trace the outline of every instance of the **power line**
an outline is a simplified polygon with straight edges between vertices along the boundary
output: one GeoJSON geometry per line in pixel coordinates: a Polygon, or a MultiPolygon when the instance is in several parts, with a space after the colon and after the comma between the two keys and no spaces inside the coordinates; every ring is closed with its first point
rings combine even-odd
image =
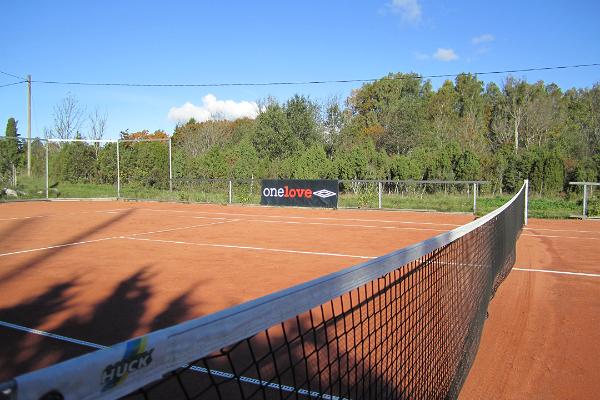
{"type": "Polygon", "coordinates": [[[0,88],[16,85],[28,82],[26,81],[18,81],[20,82],[15,82],[7,84],[0,85],[0,88]]]}
{"type": "MultiPolygon", "coordinates": [[[[249,83],[240,82],[220,83],[192,84],[156,84],[134,83],[113,83],[91,82],[77,82],[55,81],[33,80],[32,83],[60,85],[83,86],[100,86],[139,87],[222,87],[245,86],[274,86],[297,85],[335,84],[352,83],[365,83],[389,79],[422,79],[451,78],[460,75],[460,73],[452,74],[412,75],[390,78],[386,77],[380,78],[359,79],[300,81],[267,82],[249,83]]],[[[591,63],[589,64],[583,64],[529,68],[474,72],[471,73],[478,76],[485,75],[500,75],[504,74],[569,69],[592,67],[599,67],[600,63],[591,63]]],[[[18,82],[0,85],[0,88],[16,85],[29,82],[26,80],[22,80],[18,82]]],[[[5,72],[0,71],[0,73],[20,79],[25,79],[5,72]]]]}
{"type": "Polygon", "coordinates": [[[0,73],[15,78],[22,80],[27,80],[23,77],[18,76],[2,71],[0,71],[0,73]]]}
{"type": "MultiPolygon", "coordinates": [[[[337,84],[344,83],[362,83],[373,82],[382,79],[399,79],[397,78],[387,78],[356,79],[334,80],[308,81],[295,81],[247,83],[238,82],[230,83],[185,84],[154,84],[132,83],[109,83],[87,82],[40,81],[36,80],[32,83],[64,85],[95,86],[155,87],[215,87],[238,86],[272,86],[295,85],[337,84]]],[[[477,72],[471,73],[475,75],[492,75],[554,70],[590,67],[599,67],[600,63],[592,63],[590,64],[584,64],[557,66],[516,69],[492,71],[477,72]]],[[[439,74],[437,75],[415,75],[403,77],[401,79],[423,79],[456,77],[461,74],[439,74]]]]}

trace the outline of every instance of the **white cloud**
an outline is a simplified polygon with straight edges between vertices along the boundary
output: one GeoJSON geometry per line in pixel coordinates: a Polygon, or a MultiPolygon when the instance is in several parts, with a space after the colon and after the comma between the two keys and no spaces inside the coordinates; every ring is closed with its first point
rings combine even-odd
{"type": "Polygon", "coordinates": [[[483,34],[479,36],[472,38],[472,43],[476,45],[483,43],[491,42],[495,40],[495,38],[492,34],[486,33],[488,34],[483,34]]]}
{"type": "Polygon", "coordinates": [[[213,94],[208,94],[202,98],[202,105],[197,106],[188,101],[180,107],[173,107],[169,110],[168,117],[171,120],[184,122],[192,118],[199,122],[224,119],[229,120],[234,120],[240,118],[256,118],[259,112],[258,105],[254,102],[242,101],[238,102],[231,100],[218,100],[213,94]]]}
{"type": "Polygon", "coordinates": [[[434,58],[438,60],[446,62],[456,60],[460,57],[453,51],[455,50],[452,49],[438,48],[436,52],[433,55],[434,58]]]}
{"type": "Polygon", "coordinates": [[[421,7],[418,0],[393,0],[389,5],[393,13],[399,14],[404,22],[417,23],[421,21],[422,14],[421,7]]]}

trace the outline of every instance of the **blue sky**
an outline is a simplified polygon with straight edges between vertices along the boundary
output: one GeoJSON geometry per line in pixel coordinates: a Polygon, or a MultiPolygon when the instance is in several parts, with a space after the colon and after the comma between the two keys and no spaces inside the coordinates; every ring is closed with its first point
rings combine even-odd
{"type": "MultiPolygon", "coordinates": [[[[249,83],[380,78],[391,72],[414,72],[429,75],[594,63],[600,63],[600,25],[597,21],[600,5],[599,1],[484,1],[385,0],[375,1],[321,0],[287,1],[79,1],[27,1],[7,0],[0,3],[0,71],[20,76],[31,74],[33,81],[32,136],[42,136],[45,127],[52,128],[54,107],[70,93],[88,113],[97,109],[107,115],[107,137],[115,138],[121,130],[163,129],[171,134],[179,117],[220,115],[233,116],[252,112],[253,103],[270,95],[284,101],[297,92],[321,102],[335,95],[343,99],[360,83],[280,86],[173,88],[97,87],[41,84],[37,81],[133,83],[170,84],[249,83]]],[[[600,81],[600,67],[517,73],[529,81],[555,82],[563,88],[590,87],[600,81]]],[[[0,87],[0,121],[2,134],[7,117],[16,117],[21,135],[26,133],[26,84],[0,87]]],[[[0,86],[18,81],[11,76],[0,74],[0,86]]],[[[503,76],[480,76],[485,81],[501,82],[503,76]]],[[[434,87],[440,86],[442,79],[433,79],[434,87]]]]}

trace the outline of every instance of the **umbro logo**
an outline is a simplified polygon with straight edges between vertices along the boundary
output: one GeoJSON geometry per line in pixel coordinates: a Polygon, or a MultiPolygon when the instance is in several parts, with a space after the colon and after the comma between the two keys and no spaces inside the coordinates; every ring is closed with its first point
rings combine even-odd
{"type": "Polygon", "coordinates": [[[326,189],[322,189],[320,190],[312,193],[314,195],[321,198],[326,198],[331,197],[336,195],[337,194],[333,192],[326,189]]]}

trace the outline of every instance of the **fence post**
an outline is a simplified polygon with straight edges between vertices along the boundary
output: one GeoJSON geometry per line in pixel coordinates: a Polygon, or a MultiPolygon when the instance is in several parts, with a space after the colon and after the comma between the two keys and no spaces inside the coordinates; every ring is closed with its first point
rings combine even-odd
{"type": "Polygon", "coordinates": [[[50,141],[46,140],[45,157],[45,183],[46,195],[46,199],[49,199],[49,142],[50,141]]]}
{"type": "Polygon", "coordinates": [[[172,182],[173,178],[172,171],[172,138],[169,138],[168,145],[169,166],[169,191],[172,192],[173,190],[173,186],[172,182]]]}
{"type": "Polygon", "coordinates": [[[583,199],[583,218],[586,219],[587,217],[588,210],[587,209],[587,186],[584,182],[583,188],[584,186],[583,199]]]}
{"type": "Polygon", "coordinates": [[[378,208],[381,209],[382,207],[382,195],[383,185],[381,181],[378,181],[378,208]]]}
{"type": "Polygon", "coordinates": [[[229,180],[228,183],[229,188],[228,200],[228,204],[232,204],[232,180],[229,180]]]}
{"type": "Polygon", "coordinates": [[[524,225],[527,225],[528,223],[528,194],[529,184],[529,180],[525,180],[524,182],[525,186],[525,197],[524,216],[524,225]]]}
{"type": "Polygon", "coordinates": [[[117,198],[120,198],[120,157],[119,146],[119,142],[118,138],[116,142],[117,158],[117,198]]]}
{"type": "Polygon", "coordinates": [[[473,183],[473,214],[475,215],[477,211],[477,191],[478,187],[477,183],[473,183]]]}

